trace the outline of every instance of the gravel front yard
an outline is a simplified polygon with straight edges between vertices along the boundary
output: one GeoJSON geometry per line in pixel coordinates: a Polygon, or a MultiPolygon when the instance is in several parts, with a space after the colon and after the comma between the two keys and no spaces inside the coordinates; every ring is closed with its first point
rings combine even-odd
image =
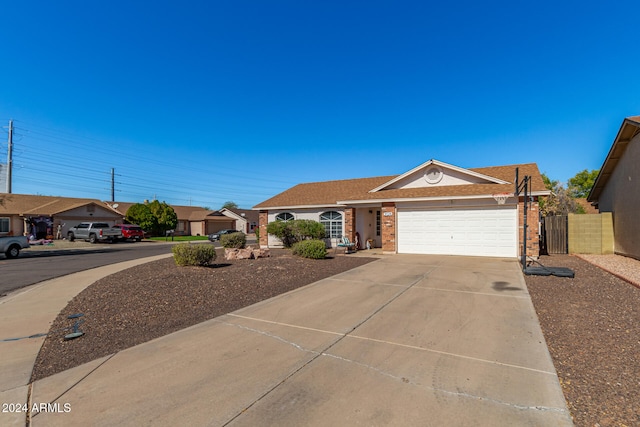
{"type": "Polygon", "coordinates": [[[370,262],[377,258],[341,255],[323,260],[312,260],[292,256],[288,250],[271,250],[271,258],[225,261],[223,249],[218,249],[218,264],[212,267],[176,267],[173,257],[145,264],[105,277],[88,287],[70,301],[55,320],[37,358],[32,375],[32,381],[43,378],[90,361],[168,334],[314,282],[370,262]],[[82,312],[80,329],[86,335],[66,342],[63,337],[71,331],[65,330],[75,323],[66,316],[82,312]]]}
{"type": "MultiPolygon", "coordinates": [[[[555,255],[541,258],[543,265],[570,267],[577,273],[574,279],[552,277],[524,276],[535,307],[569,407],[576,426],[640,426],[640,334],[640,289],[575,256],[555,255]]],[[[640,264],[636,261],[618,257],[609,261],[609,268],[620,271],[635,263],[636,269],[640,264]]]]}
{"type": "MultiPolygon", "coordinates": [[[[332,259],[314,261],[291,256],[288,251],[276,250],[271,258],[252,260],[224,261],[219,252],[219,263],[215,268],[177,267],[171,258],[147,264],[114,274],[95,283],[76,296],[55,320],[36,360],[32,380],[40,379],[92,360],[153,339],[375,260],[358,256],[338,256],[332,259]],[[84,313],[81,329],[86,335],[74,340],[64,341],[65,330],[74,323],[66,317],[74,313],[84,313]]],[[[573,268],[577,274],[574,279],[552,277],[524,276],[576,426],[640,426],[640,364],[637,360],[640,354],[640,289],[575,256],[555,255],[541,258],[544,265],[573,268]]],[[[640,262],[613,258],[607,261],[609,269],[628,269],[640,271],[640,262]]]]}

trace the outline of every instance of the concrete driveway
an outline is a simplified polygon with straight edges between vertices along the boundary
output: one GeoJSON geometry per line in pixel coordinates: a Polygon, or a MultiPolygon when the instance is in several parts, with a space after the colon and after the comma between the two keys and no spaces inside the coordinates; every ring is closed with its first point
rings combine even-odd
{"type": "Polygon", "coordinates": [[[251,426],[262,425],[432,425],[473,426],[573,425],[517,260],[459,257],[394,255],[221,317],[34,383],[31,398],[33,403],[58,402],[60,411],[40,413],[32,417],[32,426],[77,425],[215,425],[251,426]]]}

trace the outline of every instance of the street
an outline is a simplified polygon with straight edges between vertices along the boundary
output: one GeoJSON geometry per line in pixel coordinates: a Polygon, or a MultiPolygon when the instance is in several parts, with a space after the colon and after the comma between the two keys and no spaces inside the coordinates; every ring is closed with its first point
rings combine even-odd
{"type": "Polygon", "coordinates": [[[163,254],[171,252],[172,245],[159,242],[143,242],[137,243],[100,244],[75,249],[54,250],[37,250],[29,249],[22,251],[17,259],[0,258],[0,296],[4,295],[11,291],[46,280],[80,271],[123,261],[163,254]]]}
{"type": "MultiPolygon", "coordinates": [[[[144,241],[140,243],[127,242],[112,244],[78,245],[78,248],[53,249],[42,250],[42,248],[33,247],[22,251],[17,259],[7,259],[0,254],[0,297],[11,291],[46,280],[101,266],[135,259],[170,253],[172,244],[161,242],[144,241]]],[[[256,245],[255,236],[250,235],[247,239],[247,245],[256,245]]],[[[199,243],[212,244],[205,240],[192,243],[199,243]]],[[[214,242],[217,248],[221,247],[219,242],[214,242]]]]}

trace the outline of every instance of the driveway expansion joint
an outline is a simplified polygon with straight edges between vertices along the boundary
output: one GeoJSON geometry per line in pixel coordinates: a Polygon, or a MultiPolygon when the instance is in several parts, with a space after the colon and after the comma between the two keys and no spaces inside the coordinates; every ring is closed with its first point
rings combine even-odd
{"type": "MultiPolygon", "coordinates": [[[[323,355],[330,356],[327,352],[386,307],[401,296],[418,283],[426,278],[432,270],[427,271],[420,278],[411,283],[399,292],[393,296],[387,301],[359,322],[347,332],[342,334],[337,334],[338,338],[321,351],[315,352],[311,352],[314,354],[312,358],[293,371],[272,387],[222,425],[227,426],[252,407],[276,390],[283,384],[323,355]]],[[[307,351],[297,344],[291,343],[279,337],[273,337],[304,351],[307,351]]],[[[268,336],[272,336],[263,331],[257,332],[268,336]]],[[[254,319],[259,321],[261,319],[254,319]]],[[[240,325],[235,325],[241,327],[240,325]]],[[[246,329],[251,329],[244,327],[246,329]]]]}

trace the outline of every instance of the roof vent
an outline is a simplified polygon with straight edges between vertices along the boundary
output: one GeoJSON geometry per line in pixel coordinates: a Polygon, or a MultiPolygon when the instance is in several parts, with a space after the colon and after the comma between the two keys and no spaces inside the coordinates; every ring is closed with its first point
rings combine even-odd
{"type": "Polygon", "coordinates": [[[443,175],[442,169],[436,166],[430,166],[425,172],[424,177],[426,182],[433,185],[438,183],[442,180],[444,173],[443,175]]]}

